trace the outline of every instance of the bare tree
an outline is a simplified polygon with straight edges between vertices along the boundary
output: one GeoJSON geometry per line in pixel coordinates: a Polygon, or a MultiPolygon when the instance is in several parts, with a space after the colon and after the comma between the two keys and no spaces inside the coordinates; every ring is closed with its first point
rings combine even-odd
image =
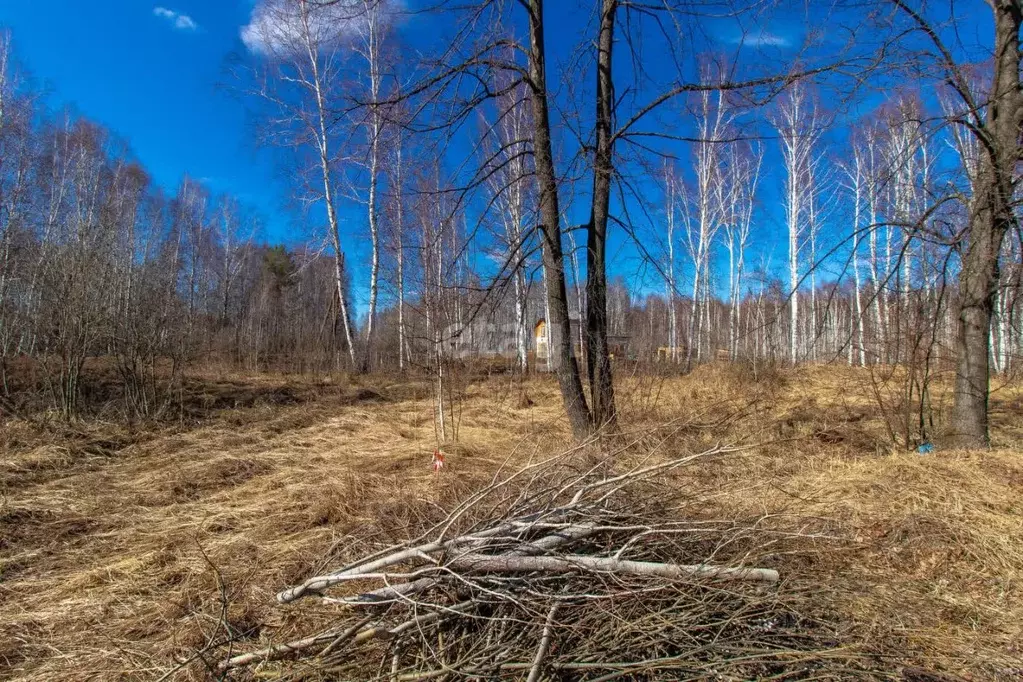
{"type": "MultiPolygon", "coordinates": [[[[547,291],[548,324],[553,332],[549,353],[556,358],[555,368],[569,422],[576,437],[583,438],[591,432],[591,417],[583,391],[578,364],[573,351],[564,268],[557,179],[552,150],[550,118],[548,104],[547,69],[545,43],[544,0],[529,0],[526,6],[529,24],[528,69],[528,83],[531,93],[534,153],[545,282],[547,291]]],[[[588,289],[587,308],[596,305],[588,289]]],[[[594,325],[606,318],[606,312],[603,317],[594,316],[594,325]]],[[[587,283],[594,274],[587,269],[587,283]]],[[[602,380],[610,381],[610,376],[602,376],[602,380]]],[[[608,45],[607,60],[611,56],[608,45]]]]}
{"type": "Polygon", "coordinates": [[[306,0],[283,0],[262,5],[243,34],[246,44],[265,58],[265,69],[257,78],[258,87],[253,92],[275,109],[269,125],[285,145],[312,145],[321,187],[314,197],[323,204],[327,219],[328,237],[334,252],[335,282],[342,328],[351,365],[357,366],[348,297],[344,284],[346,251],[343,244],[337,203],[338,183],[334,143],[333,119],[335,88],[339,85],[340,29],[345,13],[339,17],[334,5],[324,5],[306,0]]]}
{"type": "MultiPolygon", "coordinates": [[[[853,151],[853,159],[851,167],[845,169],[851,184],[853,207],[851,259],[854,278],[854,294],[856,312],[853,322],[855,327],[855,343],[850,343],[850,351],[855,348],[858,355],[858,362],[859,366],[865,366],[865,344],[863,298],[860,264],[860,246],[862,235],[862,210],[865,179],[865,171],[862,151],[857,145],[853,151]]],[[[850,365],[854,356],[850,354],[850,365]]],[[[851,329],[850,334],[854,333],[851,329]]]]}
{"type": "Polygon", "coordinates": [[[32,161],[30,128],[31,106],[27,101],[17,101],[17,75],[12,63],[11,37],[8,31],[0,30],[0,382],[0,392],[7,393],[6,370],[6,358],[18,342],[17,306],[10,295],[16,277],[14,251],[18,232],[25,231],[29,197],[28,193],[32,161]]]}
{"type": "Polygon", "coordinates": [[[745,257],[751,234],[764,151],[760,145],[741,145],[736,143],[729,145],[727,152],[728,161],[724,176],[722,195],[724,199],[722,209],[725,244],[729,258],[729,353],[732,360],[738,357],[739,330],[743,279],[745,271],[745,257]]]}
{"type": "Polygon", "coordinates": [[[786,174],[784,198],[785,219],[788,232],[788,271],[790,290],[789,310],[790,314],[789,331],[790,361],[794,364],[798,362],[803,352],[799,331],[799,290],[802,280],[800,265],[802,247],[807,229],[807,214],[809,194],[812,181],[812,167],[814,160],[814,146],[819,134],[819,120],[816,108],[804,83],[798,80],[786,91],[772,120],[778,134],[786,174]]]}
{"type": "MultiPolygon", "coordinates": [[[[707,325],[706,304],[710,289],[710,259],[715,240],[723,221],[722,211],[725,206],[721,193],[724,186],[723,169],[723,146],[732,117],[724,91],[707,88],[694,94],[696,105],[697,140],[693,143],[695,187],[691,201],[686,201],[685,220],[688,249],[694,268],[691,306],[688,327],[688,339],[686,364],[690,369],[694,360],[700,363],[711,350],[706,348],[704,331],[707,325]]],[[[710,68],[704,68],[704,82],[709,84],[712,79],[710,68]]]]}
{"type": "Polygon", "coordinates": [[[674,247],[675,241],[675,221],[678,208],[678,183],[673,166],[666,162],[664,166],[664,174],[666,237],[666,296],[668,304],[668,353],[670,361],[676,363],[680,361],[678,350],[679,340],[677,319],[675,261],[674,247]]]}
{"type": "Polygon", "coordinates": [[[516,363],[523,373],[527,369],[528,335],[526,316],[527,279],[526,274],[528,263],[530,230],[525,227],[529,206],[535,197],[529,160],[531,150],[529,143],[532,137],[528,92],[523,83],[512,87],[498,87],[503,92],[497,99],[497,121],[488,127],[490,144],[485,147],[487,156],[486,163],[491,166],[488,181],[503,230],[504,251],[498,256],[512,280],[515,314],[516,363]]]}
{"type": "MultiPolygon", "coordinates": [[[[380,169],[381,145],[384,117],[378,106],[371,106],[368,111],[368,119],[365,125],[368,144],[367,178],[367,219],[370,231],[371,255],[368,304],[366,320],[365,345],[361,362],[363,372],[368,370],[377,313],[380,265],[380,240],[377,201],[380,169]]],[[[361,0],[361,12],[352,23],[358,36],[355,49],[365,63],[368,80],[367,95],[370,102],[381,101],[383,46],[387,25],[383,4],[378,0],[361,0]]]]}
{"type": "Polygon", "coordinates": [[[393,250],[395,255],[396,271],[396,280],[398,355],[399,370],[404,372],[406,368],[406,359],[409,353],[405,315],[406,278],[404,194],[404,174],[403,137],[402,130],[397,130],[395,136],[389,184],[391,191],[393,250]]]}
{"type": "Polygon", "coordinates": [[[1019,140],[1023,123],[1023,91],[1020,87],[1020,30],[1023,23],[1023,8],[1018,0],[990,0],[993,28],[990,88],[984,100],[979,98],[971,87],[966,69],[955,58],[921,8],[905,0],[890,0],[909,21],[913,30],[923,35],[931,47],[929,54],[938,77],[947,83],[957,103],[953,124],[964,126],[978,140],[980,149],[969,208],[968,226],[959,237],[960,251],[958,330],[956,340],[957,367],[952,418],[953,440],[961,446],[984,447],[989,444],[988,419],[988,400],[990,377],[990,338],[999,277],[999,258],[1006,233],[1018,225],[1015,208],[1020,152],[1019,140]]]}

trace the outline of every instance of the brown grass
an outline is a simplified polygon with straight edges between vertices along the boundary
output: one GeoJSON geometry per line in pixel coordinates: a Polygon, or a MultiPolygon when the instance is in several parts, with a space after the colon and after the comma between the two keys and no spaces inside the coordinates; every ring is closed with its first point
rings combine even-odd
{"type": "MultiPolygon", "coordinates": [[[[448,466],[438,477],[429,472],[430,455],[436,446],[428,384],[382,380],[355,384],[223,375],[210,382],[210,415],[138,433],[99,422],[57,434],[14,421],[3,425],[0,449],[0,680],[157,680],[182,660],[229,633],[242,649],[312,631],[331,614],[308,604],[275,606],[275,591],[383,543],[409,538],[501,465],[565,449],[569,443],[553,381],[496,378],[472,385],[456,411],[459,441],[445,445],[448,466]],[[228,385],[245,397],[235,408],[228,385]],[[251,398],[263,394],[291,396],[286,400],[251,398]]],[[[1023,662],[1023,390],[1002,385],[994,396],[995,450],[982,453],[943,450],[924,457],[892,446],[868,374],[833,366],[764,374],[713,365],[684,378],[623,377],[619,388],[623,432],[635,456],[658,456],[724,442],[752,446],[730,458],[675,477],[680,496],[692,490],[713,491],[706,515],[718,518],[762,517],[765,532],[778,539],[774,561],[790,586],[819,594],[820,612],[846,628],[847,645],[881,678],[912,666],[972,680],[1018,679],[1023,662]]],[[[175,679],[203,679],[203,669],[193,661],[175,679]]]]}

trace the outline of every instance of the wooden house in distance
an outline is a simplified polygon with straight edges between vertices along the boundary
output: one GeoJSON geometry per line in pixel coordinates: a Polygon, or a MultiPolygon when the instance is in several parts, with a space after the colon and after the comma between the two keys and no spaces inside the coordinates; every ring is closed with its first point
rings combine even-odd
{"type": "MultiPolygon", "coordinates": [[[[517,329],[515,323],[497,323],[485,321],[474,321],[464,325],[450,325],[444,329],[442,344],[443,352],[447,357],[464,360],[476,358],[515,360],[517,352],[517,329]]],[[[531,339],[527,337],[527,352],[532,365],[538,371],[549,371],[553,368],[550,363],[550,342],[547,322],[543,317],[534,322],[531,339]]],[[[612,358],[627,358],[629,337],[622,335],[609,336],[609,346],[612,358]]],[[[570,326],[576,358],[584,359],[580,334],[581,322],[578,317],[570,317],[570,326]]]]}
{"type": "Polygon", "coordinates": [[[443,334],[443,353],[449,357],[459,359],[482,358],[502,358],[515,359],[517,351],[515,323],[496,323],[484,321],[474,321],[463,326],[453,324],[445,328],[443,334]]]}
{"type": "MultiPolygon", "coordinates": [[[[553,368],[550,364],[549,338],[546,319],[540,318],[534,326],[534,339],[533,346],[535,350],[536,364],[537,371],[549,371],[553,368]]],[[[608,335],[609,351],[612,359],[629,359],[629,335],[608,335]]],[[[581,344],[580,330],[582,322],[578,317],[570,317],[570,326],[575,357],[584,360],[584,353],[581,344]]]]}

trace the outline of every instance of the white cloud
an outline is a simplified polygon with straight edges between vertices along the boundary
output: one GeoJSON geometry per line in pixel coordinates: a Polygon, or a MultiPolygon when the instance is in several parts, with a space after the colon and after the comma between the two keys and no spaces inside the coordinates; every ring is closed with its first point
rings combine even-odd
{"type": "Polygon", "coordinates": [[[194,31],[198,29],[198,24],[189,16],[161,6],[156,6],[153,10],[154,15],[168,21],[175,29],[187,31],[194,31]]]}
{"type": "Polygon", "coordinates": [[[765,31],[736,36],[729,41],[735,44],[751,47],[788,47],[792,44],[788,38],[765,31]]]}
{"type": "MultiPolygon", "coordinates": [[[[367,28],[371,17],[386,24],[393,20],[400,5],[400,0],[342,0],[324,5],[309,4],[308,21],[310,38],[322,49],[332,47],[362,34],[367,28]]],[[[248,24],[241,28],[240,35],[243,42],[251,52],[265,56],[282,54],[304,49],[305,22],[300,12],[300,3],[296,0],[259,0],[254,7],[248,24]]]]}

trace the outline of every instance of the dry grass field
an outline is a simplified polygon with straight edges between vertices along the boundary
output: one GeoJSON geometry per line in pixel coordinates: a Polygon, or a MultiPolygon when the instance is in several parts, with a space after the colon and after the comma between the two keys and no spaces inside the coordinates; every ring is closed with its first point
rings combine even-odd
{"type": "MultiPolygon", "coordinates": [[[[184,414],[175,422],[137,432],[98,421],[58,430],[11,420],[1,426],[0,453],[0,680],[207,680],[201,659],[178,665],[228,631],[238,651],[308,633],[311,621],[330,617],[305,604],[277,605],[275,592],[382,543],[416,536],[433,508],[447,506],[503,468],[570,447],[556,386],[550,379],[491,378],[472,383],[456,407],[457,440],[445,445],[448,466],[436,476],[428,466],[436,441],[429,384],[365,378],[355,383],[223,374],[203,378],[208,414],[184,414]]],[[[834,366],[760,375],[726,366],[707,366],[685,377],[621,377],[621,433],[602,446],[627,457],[663,457],[724,443],[749,447],[698,465],[678,485],[678,496],[701,495],[707,516],[759,520],[775,532],[791,529],[798,539],[769,560],[783,575],[780,589],[802,592],[841,635],[836,649],[855,663],[862,679],[969,680],[1023,679],[1023,389],[1000,385],[993,395],[995,449],[988,452],[937,450],[925,456],[892,444],[885,419],[898,422],[898,385],[877,385],[868,372],[834,366]]],[[[286,663],[237,674],[273,679],[286,663]]],[[[938,389],[933,398],[939,412],[948,398],[938,389]]]]}

